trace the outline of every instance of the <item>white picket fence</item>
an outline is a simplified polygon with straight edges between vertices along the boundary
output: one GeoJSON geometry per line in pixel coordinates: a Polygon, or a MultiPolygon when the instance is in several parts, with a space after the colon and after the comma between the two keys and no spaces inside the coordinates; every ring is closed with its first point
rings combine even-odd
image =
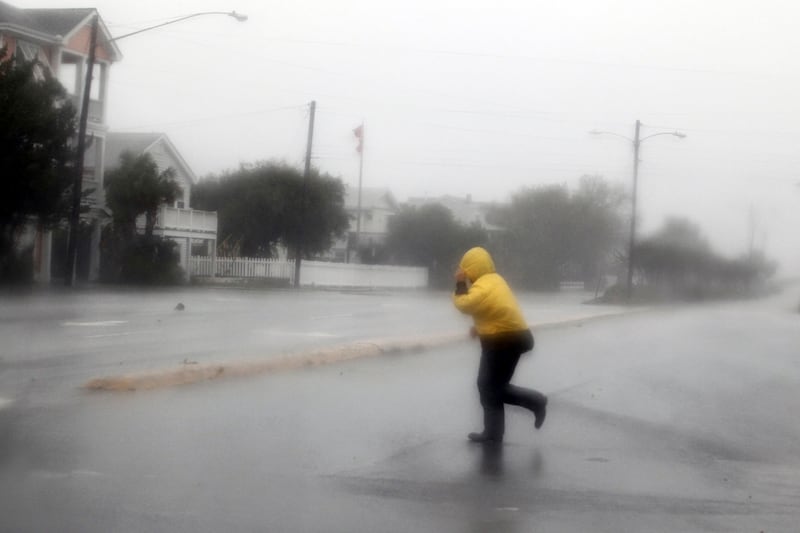
{"type": "MultiPolygon", "coordinates": [[[[312,261],[301,261],[300,280],[301,286],[368,288],[425,288],[428,284],[428,272],[426,268],[379,265],[367,265],[312,261]]],[[[234,278],[263,278],[287,280],[290,284],[294,282],[294,262],[285,260],[235,257],[217,257],[215,268],[212,257],[195,256],[190,259],[190,275],[201,277],[234,278]]]]}
{"type": "Polygon", "coordinates": [[[428,273],[427,268],[384,265],[371,265],[310,261],[301,261],[300,284],[304,286],[368,288],[396,288],[413,289],[426,288],[428,284],[428,273]]]}
{"type": "Polygon", "coordinates": [[[213,257],[193,256],[191,260],[190,269],[191,276],[211,276],[235,278],[267,278],[293,280],[294,272],[294,263],[286,260],[242,257],[216,257],[216,268],[213,263],[213,257]]]}

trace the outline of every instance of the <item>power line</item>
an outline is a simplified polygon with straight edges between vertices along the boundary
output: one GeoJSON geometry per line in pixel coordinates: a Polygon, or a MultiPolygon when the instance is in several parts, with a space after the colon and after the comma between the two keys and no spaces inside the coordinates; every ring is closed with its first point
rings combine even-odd
{"type": "Polygon", "coordinates": [[[602,61],[582,60],[527,55],[523,54],[504,54],[457,50],[415,48],[390,45],[358,44],[360,43],[311,40],[278,38],[274,37],[265,40],[280,42],[291,42],[303,44],[344,47],[392,50],[420,54],[478,57],[490,59],[506,59],[581,65],[603,66],[603,67],[669,71],[710,74],[737,75],[741,73],[707,69],[640,64],[604,62],[602,61]]]}
{"type": "MultiPolygon", "coordinates": [[[[485,163],[469,162],[447,161],[423,160],[400,160],[382,159],[381,158],[368,160],[372,163],[415,166],[426,166],[456,168],[495,169],[510,169],[528,171],[534,170],[541,171],[590,172],[599,172],[597,165],[578,165],[570,167],[565,166],[553,167],[535,167],[519,165],[511,165],[500,163],[485,163]]],[[[351,160],[353,157],[337,154],[318,154],[313,155],[314,160],[351,160]]]]}
{"type": "MultiPolygon", "coordinates": [[[[781,136],[800,135],[800,130],[788,131],[778,131],[773,129],[767,130],[757,130],[749,129],[745,130],[725,129],[699,128],[676,128],[683,131],[688,131],[712,133],[721,133],[735,135],[739,136],[755,134],[765,136],[772,136],[777,135],[781,136]]],[[[677,129],[670,126],[666,126],[646,124],[648,127],[671,130],[672,129],[677,129]]]]}
{"type": "Polygon", "coordinates": [[[262,114],[287,110],[295,110],[307,107],[304,103],[303,105],[297,105],[278,107],[266,109],[230,114],[205,117],[180,121],[165,122],[139,126],[132,126],[120,128],[124,130],[145,129],[156,127],[193,124],[217,120],[222,120],[241,117],[249,117],[262,114]]]}

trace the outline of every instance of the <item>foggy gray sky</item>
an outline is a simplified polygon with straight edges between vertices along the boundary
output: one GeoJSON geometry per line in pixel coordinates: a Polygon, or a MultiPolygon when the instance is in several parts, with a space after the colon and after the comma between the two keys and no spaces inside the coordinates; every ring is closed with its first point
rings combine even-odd
{"type": "Polygon", "coordinates": [[[235,10],[250,16],[244,24],[225,17],[202,17],[118,41],[124,57],[111,70],[109,121],[113,131],[166,131],[198,176],[237,167],[241,163],[277,158],[300,166],[305,148],[308,101],[318,101],[314,165],[356,185],[358,162],[352,128],[366,122],[365,186],[389,187],[401,201],[409,196],[472,195],[475,200],[504,201],[523,186],[553,183],[575,184],[582,174],[596,173],[630,188],[633,149],[622,138],[589,136],[588,130],[601,129],[632,137],[635,119],[644,121],[643,135],[677,129],[689,135],[683,140],[661,135],[642,144],[640,175],[640,213],[644,231],[655,229],[670,214],[687,216],[699,223],[714,245],[724,254],[744,253],[749,242],[749,210],[755,213],[757,245],[785,263],[784,273],[800,271],[800,152],[800,93],[798,4],[792,1],[587,0],[492,2],[424,0],[204,1],[33,0],[12,2],[19,7],[96,7],[116,36],[176,16],[209,10],[235,10]]]}

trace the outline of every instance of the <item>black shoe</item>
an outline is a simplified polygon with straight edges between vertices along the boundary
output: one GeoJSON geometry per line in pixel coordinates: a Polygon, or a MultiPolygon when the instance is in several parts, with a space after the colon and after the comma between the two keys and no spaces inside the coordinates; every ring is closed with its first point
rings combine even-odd
{"type": "Polygon", "coordinates": [[[534,410],[535,420],[534,426],[537,430],[542,427],[546,417],[546,409],[548,401],[546,396],[543,400],[534,410]]]}
{"type": "Polygon", "coordinates": [[[480,443],[502,443],[502,437],[493,437],[488,435],[484,432],[480,433],[473,433],[468,433],[468,438],[471,442],[480,443]]]}

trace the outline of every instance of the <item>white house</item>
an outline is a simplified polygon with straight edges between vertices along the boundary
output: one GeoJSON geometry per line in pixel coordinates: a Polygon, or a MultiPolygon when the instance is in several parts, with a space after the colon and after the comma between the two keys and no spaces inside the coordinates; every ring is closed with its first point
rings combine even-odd
{"type": "MultiPolygon", "coordinates": [[[[174,240],[178,243],[180,254],[180,264],[188,276],[192,245],[200,242],[205,243],[209,255],[215,256],[217,236],[217,213],[191,209],[191,189],[198,179],[168,137],[162,133],[125,133],[109,132],[106,137],[106,168],[107,172],[119,165],[121,155],[125,152],[131,152],[136,155],[149,154],[153,159],[161,172],[171,168],[182,193],[172,205],[162,205],[158,212],[154,234],[174,240]]],[[[143,231],[145,223],[143,214],[137,221],[138,228],[143,231]]]]}

